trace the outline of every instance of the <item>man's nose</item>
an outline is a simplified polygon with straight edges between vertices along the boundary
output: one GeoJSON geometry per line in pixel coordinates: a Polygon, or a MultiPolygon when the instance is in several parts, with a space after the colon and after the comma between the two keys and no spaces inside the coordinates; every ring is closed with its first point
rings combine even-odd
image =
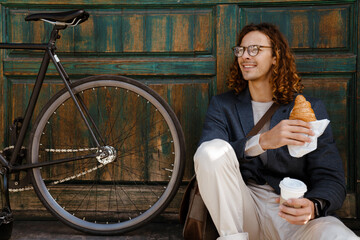
{"type": "Polygon", "coordinates": [[[242,58],[246,59],[251,58],[251,57],[248,52],[246,48],[242,56],[242,58]]]}

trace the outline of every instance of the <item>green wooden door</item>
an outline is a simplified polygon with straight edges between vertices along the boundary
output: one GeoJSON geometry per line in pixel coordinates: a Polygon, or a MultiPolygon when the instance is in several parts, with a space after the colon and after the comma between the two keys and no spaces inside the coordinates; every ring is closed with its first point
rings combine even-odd
{"type": "MultiPolygon", "coordinates": [[[[360,204],[356,197],[360,190],[358,182],[360,174],[358,149],[359,121],[357,116],[360,112],[359,102],[358,49],[359,20],[358,15],[359,2],[355,0],[341,1],[304,1],[292,0],[280,1],[260,0],[256,1],[208,0],[199,1],[193,0],[182,1],[176,0],[155,1],[125,0],[88,0],[59,1],[41,0],[2,0],[1,5],[0,40],[10,42],[43,42],[48,39],[47,32],[52,26],[41,22],[25,22],[24,18],[27,14],[40,11],[57,11],[81,8],[86,9],[92,15],[88,21],[74,28],[65,29],[58,45],[58,54],[70,76],[75,79],[91,75],[106,74],[125,75],[146,83],[167,100],[173,108],[181,123],[186,137],[187,159],[184,183],[193,175],[192,157],[196,149],[208,103],[212,96],[227,90],[225,83],[233,57],[231,47],[235,45],[237,32],[245,25],[252,22],[256,23],[264,21],[277,24],[289,40],[290,44],[296,55],[297,66],[306,86],[305,93],[323,99],[328,109],[337,144],[341,153],[346,174],[348,195],[345,204],[339,212],[340,217],[353,218],[360,216],[360,204]]],[[[1,54],[0,77],[0,134],[2,138],[1,144],[4,148],[9,142],[8,129],[13,119],[23,114],[35,78],[42,54],[38,52],[3,50],[1,54]]],[[[31,190],[27,193],[12,194],[13,208],[20,211],[28,209],[38,212],[42,207],[31,190]]],[[[37,109],[37,113],[50,97],[61,88],[61,83],[52,64],[37,109]]],[[[171,213],[177,212],[183,188],[167,211],[171,213]]]]}

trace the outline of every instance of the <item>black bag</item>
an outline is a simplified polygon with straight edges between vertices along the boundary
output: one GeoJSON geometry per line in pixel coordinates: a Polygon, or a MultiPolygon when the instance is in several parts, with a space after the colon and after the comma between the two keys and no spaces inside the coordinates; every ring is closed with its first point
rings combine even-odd
{"type": "MultiPolygon", "coordinates": [[[[208,211],[203,201],[199,192],[198,185],[196,179],[196,175],[194,175],[190,181],[186,189],[182,199],[179,215],[180,215],[180,222],[184,225],[183,232],[183,236],[185,240],[215,240],[219,235],[208,211]]],[[[270,119],[274,112],[278,109],[279,105],[278,106],[275,102],[246,136],[249,137],[257,134],[266,122],[270,119]]]]}
{"type": "Polygon", "coordinates": [[[183,232],[183,236],[185,240],[215,240],[219,235],[207,209],[203,201],[199,192],[198,186],[195,174],[190,181],[186,189],[181,203],[180,210],[180,222],[184,225],[183,232]]]}

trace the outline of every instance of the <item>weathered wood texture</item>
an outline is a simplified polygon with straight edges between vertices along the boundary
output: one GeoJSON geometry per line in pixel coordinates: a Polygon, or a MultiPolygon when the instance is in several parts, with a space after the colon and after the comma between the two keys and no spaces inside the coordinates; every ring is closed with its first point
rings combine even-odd
{"type": "MultiPolygon", "coordinates": [[[[189,180],[193,173],[192,155],[195,151],[209,100],[215,94],[226,91],[226,80],[233,57],[231,47],[235,45],[237,34],[244,25],[252,22],[256,23],[264,21],[277,24],[288,39],[290,44],[296,55],[297,68],[304,80],[306,93],[323,99],[328,110],[336,141],[342,157],[346,175],[348,197],[339,214],[343,217],[360,217],[360,199],[355,197],[360,191],[359,145],[357,140],[360,136],[359,127],[359,72],[358,42],[359,34],[358,0],[341,1],[300,1],[296,0],[278,1],[269,0],[245,1],[208,0],[204,1],[190,0],[184,2],[175,0],[157,1],[77,0],[73,1],[61,0],[57,2],[46,0],[37,1],[9,0],[1,2],[1,11],[0,40],[11,42],[45,42],[48,38],[49,24],[38,22],[25,22],[24,17],[30,13],[46,10],[61,10],[81,7],[88,10],[92,16],[88,21],[75,28],[66,29],[63,33],[58,45],[58,54],[70,75],[75,78],[91,75],[106,74],[126,75],[147,83],[169,102],[180,120],[186,136],[187,160],[184,181],[189,180]]],[[[38,52],[3,50],[1,54],[0,77],[0,121],[1,146],[8,146],[8,128],[13,119],[23,114],[42,55],[38,52]]],[[[61,86],[54,67],[51,65],[36,113],[61,86]]],[[[21,201],[14,206],[19,209],[31,209],[30,200],[21,201]]],[[[182,196],[179,192],[176,202],[182,196]]]]}

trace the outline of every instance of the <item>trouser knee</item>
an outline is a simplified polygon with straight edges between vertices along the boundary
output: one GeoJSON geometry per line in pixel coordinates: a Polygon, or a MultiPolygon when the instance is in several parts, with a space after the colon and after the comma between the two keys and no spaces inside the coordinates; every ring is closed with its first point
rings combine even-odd
{"type": "Polygon", "coordinates": [[[305,232],[305,238],[303,236],[298,239],[316,239],[322,240],[333,239],[346,239],[348,240],[359,239],[351,230],[344,225],[341,221],[334,217],[329,216],[327,217],[321,218],[311,221],[306,225],[310,225],[308,227],[308,231],[305,232]]]}
{"type": "Polygon", "coordinates": [[[208,141],[201,144],[197,150],[194,156],[195,172],[201,171],[206,172],[210,174],[219,171],[224,168],[231,167],[239,167],[234,150],[229,143],[223,140],[219,139],[213,139],[215,140],[208,141]]]}

